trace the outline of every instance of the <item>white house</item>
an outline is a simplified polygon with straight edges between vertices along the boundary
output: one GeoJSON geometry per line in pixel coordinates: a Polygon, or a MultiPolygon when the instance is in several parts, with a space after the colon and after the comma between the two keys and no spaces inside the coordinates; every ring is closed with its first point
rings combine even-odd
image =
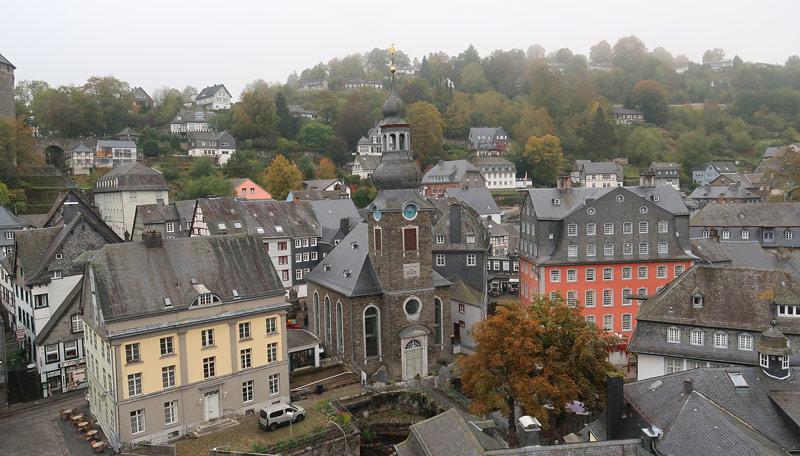
{"type": "Polygon", "coordinates": [[[189,134],[188,145],[188,155],[194,157],[213,157],[221,167],[228,161],[235,151],[236,147],[236,142],[232,135],[226,131],[220,133],[206,132],[194,132],[189,134]]]}
{"type": "Polygon", "coordinates": [[[173,119],[170,124],[170,132],[173,134],[179,134],[185,137],[188,133],[197,132],[208,132],[213,131],[206,121],[215,115],[215,113],[198,110],[180,110],[173,119]]]}
{"type": "Polygon", "coordinates": [[[195,105],[200,108],[208,110],[215,110],[230,109],[232,97],[230,93],[222,83],[204,88],[195,99],[195,105]]]}
{"type": "Polygon", "coordinates": [[[98,140],[95,153],[94,161],[94,165],[98,167],[115,167],[137,162],[137,147],[135,141],[103,140],[98,140]]]}
{"type": "Polygon", "coordinates": [[[123,239],[132,232],[137,204],[169,204],[169,189],[164,177],[160,172],[139,163],[119,166],[96,181],[94,189],[95,206],[99,209],[101,218],[123,239]]]}

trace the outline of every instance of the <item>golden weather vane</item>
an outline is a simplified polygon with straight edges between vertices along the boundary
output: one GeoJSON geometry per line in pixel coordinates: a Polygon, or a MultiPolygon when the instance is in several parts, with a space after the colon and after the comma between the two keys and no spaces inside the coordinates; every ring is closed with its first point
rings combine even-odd
{"type": "Polygon", "coordinates": [[[394,58],[395,50],[393,42],[390,48],[389,47],[389,52],[391,55],[391,65],[392,63],[390,70],[393,73],[395,73],[396,69],[395,65],[394,67],[395,60],[394,58]]]}

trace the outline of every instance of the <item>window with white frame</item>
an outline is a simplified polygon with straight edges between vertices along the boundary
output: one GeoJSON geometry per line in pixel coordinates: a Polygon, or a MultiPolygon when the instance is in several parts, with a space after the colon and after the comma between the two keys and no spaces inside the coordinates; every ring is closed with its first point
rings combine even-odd
{"type": "Polygon", "coordinates": [[[704,345],[704,334],[703,330],[695,329],[690,332],[690,343],[691,345],[702,346],[704,345]]]}
{"type": "Polygon", "coordinates": [[[632,234],[633,232],[633,223],[631,222],[624,222],[623,225],[623,234],[632,234]]]}
{"type": "Polygon", "coordinates": [[[648,255],[649,253],[649,244],[645,242],[646,243],[639,243],[639,248],[638,250],[640,255],[648,255]]]}
{"type": "Polygon", "coordinates": [[[567,282],[577,282],[577,270],[575,269],[568,269],[567,271],[566,278],[567,282]]]}
{"type": "Polygon", "coordinates": [[[681,372],[683,369],[683,359],[675,358],[665,358],[665,374],[671,374],[681,372]]]}
{"type": "Polygon", "coordinates": [[[665,265],[658,265],[657,268],[657,278],[661,279],[666,278],[667,278],[667,266],[665,265]]]}
{"type": "Polygon", "coordinates": [[[251,326],[250,322],[245,322],[243,323],[239,323],[238,328],[239,336],[239,340],[248,339],[251,337],[251,326]]]}
{"type": "Polygon", "coordinates": [[[658,255],[659,254],[667,254],[668,252],[668,243],[665,241],[660,241],[657,246],[658,255]]]}
{"type": "Polygon", "coordinates": [[[662,220],[658,222],[658,232],[661,233],[667,233],[668,231],[668,223],[666,220],[662,220]]]}
{"type": "Polygon", "coordinates": [[[174,222],[166,222],[165,226],[166,228],[166,232],[169,233],[173,233],[174,231],[174,222]]]}
{"type": "Polygon", "coordinates": [[[312,251],[314,252],[311,252],[311,256],[310,257],[312,261],[316,261],[318,258],[318,253],[316,251],[312,251]]]}
{"type": "Polygon", "coordinates": [[[551,291],[549,295],[549,299],[552,301],[554,301],[558,300],[560,293],[561,292],[555,291],[551,291]]]}
{"type": "Polygon", "coordinates": [[[567,305],[570,307],[575,307],[577,299],[577,291],[573,290],[569,290],[571,291],[567,291],[567,305]]]}
{"type": "Polygon", "coordinates": [[[609,281],[613,280],[613,268],[611,267],[606,267],[602,269],[603,277],[603,281],[609,281]]]}
{"type": "Polygon", "coordinates": [[[587,268],[585,271],[585,281],[590,282],[596,281],[595,280],[595,271],[597,271],[593,268],[587,268]]]}
{"type": "Polygon", "coordinates": [[[674,274],[676,278],[680,275],[685,271],[685,266],[683,265],[675,265],[674,268],[674,274]]]}
{"type": "Polygon", "coordinates": [[[593,315],[587,315],[586,317],[585,315],[585,320],[589,323],[595,324],[596,326],[596,317],[593,315]]]}
{"type": "Polygon", "coordinates": [[[267,362],[274,362],[278,360],[277,351],[277,342],[273,343],[271,343],[267,344],[267,362]]]}
{"type": "Polygon", "coordinates": [[[216,377],[215,364],[215,357],[203,358],[203,368],[204,378],[216,377]]]}
{"type": "Polygon", "coordinates": [[[240,350],[240,369],[246,369],[252,366],[252,348],[247,348],[240,350]]]}
{"type": "Polygon", "coordinates": [[[142,394],[142,373],[135,373],[127,375],[128,383],[128,396],[134,396],[142,394]]]}
{"type": "Polygon", "coordinates": [[[437,254],[436,257],[436,266],[445,266],[445,255],[443,254],[437,254]]]}
{"type": "Polygon", "coordinates": [[[786,305],[782,304],[778,306],[778,315],[785,317],[796,317],[800,316],[800,306],[796,305],[786,305]]]}
{"type": "Polygon", "coordinates": [[[605,245],[604,243],[604,256],[613,256],[614,254],[614,244],[610,243],[606,243],[605,245]]]}
{"type": "Polygon", "coordinates": [[[173,400],[164,403],[165,425],[173,424],[178,422],[178,400],[173,400]]]}
{"type": "Polygon", "coordinates": [[[632,314],[624,314],[622,315],[621,324],[621,331],[625,332],[632,331],[632,314]]]}
{"type": "Polygon", "coordinates": [[[621,290],[622,297],[621,295],[621,304],[624,306],[628,306],[632,305],[632,301],[629,296],[633,293],[631,288],[625,288],[621,290]]]}
{"type": "Polygon", "coordinates": [[[632,278],[632,267],[626,266],[622,268],[622,280],[631,280],[632,278]]]}
{"type": "Polygon", "coordinates": [[[467,266],[476,266],[477,262],[476,257],[477,259],[476,254],[467,254],[467,256],[466,260],[467,266]]]}
{"type": "Polygon", "coordinates": [[[74,333],[83,332],[83,322],[81,314],[73,314],[70,318],[71,328],[71,332],[74,333]]]}
{"type": "Polygon", "coordinates": [[[296,253],[295,256],[295,262],[299,263],[300,262],[302,261],[302,253],[296,253]]]}
{"type": "Polygon", "coordinates": [[[570,236],[577,236],[577,224],[569,224],[568,227],[568,231],[567,235],[570,236]]]}
{"type": "Polygon", "coordinates": [[[279,378],[280,374],[273,374],[268,377],[268,381],[269,391],[270,396],[279,394],[280,390],[279,382],[280,383],[279,378]]]}
{"type": "Polygon", "coordinates": [[[605,314],[604,316],[603,314],[603,330],[608,332],[612,332],[613,330],[613,315],[609,314],[605,314]]]}
{"type": "Polygon", "coordinates": [[[637,269],[637,278],[641,280],[649,278],[648,277],[648,267],[646,266],[639,266],[637,269]]]}
{"type": "Polygon", "coordinates": [[[445,236],[443,235],[437,235],[436,238],[436,243],[439,244],[444,244],[445,242],[445,236]]]}
{"type": "Polygon", "coordinates": [[[613,306],[613,290],[609,289],[605,289],[604,291],[603,289],[603,304],[601,304],[605,307],[609,307],[613,306]]]}
{"type": "Polygon", "coordinates": [[[131,434],[137,434],[145,432],[145,409],[130,411],[131,434]]]}
{"type": "Polygon", "coordinates": [[[596,255],[596,245],[594,244],[587,244],[586,247],[586,256],[589,257],[595,257],[596,255]]]}
{"type": "Polygon", "coordinates": [[[302,280],[303,276],[302,269],[296,269],[295,272],[295,276],[296,280],[302,280]]]}
{"type": "Polygon", "coordinates": [[[471,244],[477,243],[476,242],[476,235],[472,234],[467,234],[466,237],[466,243],[471,244]]]}
{"type": "Polygon", "coordinates": [[[207,330],[201,330],[201,343],[202,347],[209,347],[214,345],[214,333],[212,328],[207,330]]]}
{"type": "Polygon", "coordinates": [[[680,329],[675,327],[671,327],[667,329],[667,339],[668,343],[680,343],[680,329]]]}
{"type": "Polygon", "coordinates": [[[740,334],[738,338],[738,349],[745,351],[753,351],[753,337],[748,334],[740,334]]]}
{"type": "Polygon", "coordinates": [[[64,356],[65,360],[73,359],[78,357],[78,341],[76,340],[64,341],[64,356]]]}
{"type": "Polygon", "coordinates": [[[643,222],[639,222],[639,234],[647,234],[649,230],[648,222],[644,222],[643,220],[643,222]]]}
{"type": "Polygon", "coordinates": [[[722,332],[718,332],[714,334],[714,344],[715,348],[727,348],[728,346],[728,336],[726,333],[722,332]]]}
{"type": "Polygon", "coordinates": [[[568,246],[568,258],[576,258],[578,255],[578,246],[574,244],[572,244],[568,246]]]}
{"type": "Polygon", "coordinates": [[[585,293],[584,306],[587,307],[594,307],[596,306],[595,295],[595,290],[586,290],[585,293]]]}
{"type": "Polygon", "coordinates": [[[726,240],[730,238],[730,231],[726,228],[725,227],[722,231],[721,235],[722,239],[726,240]]]}
{"type": "Polygon", "coordinates": [[[176,384],[175,369],[175,365],[168,366],[162,367],[162,387],[165,388],[174,387],[176,384]]]}
{"type": "Polygon", "coordinates": [[[744,228],[741,232],[741,238],[744,240],[749,239],[749,237],[750,233],[749,233],[748,229],[744,228]]]}
{"type": "Polygon", "coordinates": [[[793,233],[791,229],[786,229],[784,233],[784,238],[787,240],[791,240],[793,236],[793,233]]]}
{"type": "Polygon", "coordinates": [[[596,224],[594,223],[588,223],[586,226],[586,234],[589,235],[596,235],[596,224]]]}
{"type": "Polygon", "coordinates": [[[249,380],[242,383],[242,403],[246,403],[254,400],[254,380],[249,380]]]}
{"type": "Polygon", "coordinates": [[[703,230],[702,235],[703,238],[710,238],[710,229],[707,228],[703,230]]]}
{"type": "Polygon", "coordinates": [[[781,360],[781,365],[784,370],[789,368],[789,356],[782,356],[784,357],[779,357],[781,360]]]}
{"type": "Polygon", "coordinates": [[[126,363],[133,363],[141,361],[140,356],[140,343],[133,343],[125,345],[126,353],[126,363]]]}
{"type": "Polygon", "coordinates": [[[558,269],[551,269],[550,272],[550,282],[553,283],[560,283],[560,270],[558,269]]]}
{"type": "Polygon", "coordinates": [[[613,235],[614,233],[614,224],[612,223],[605,223],[604,226],[604,235],[613,235]]]}
{"type": "Polygon", "coordinates": [[[294,240],[294,241],[295,248],[300,248],[302,244],[302,243],[301,239],[298,238],[294,240]]]}
{"type": "Polygon", "coordinates": [[[760,367],[768,368],[769,366],[769,355],[768,355],[764,353],[760,353],[759,356],[759,361],[760,367]]]}

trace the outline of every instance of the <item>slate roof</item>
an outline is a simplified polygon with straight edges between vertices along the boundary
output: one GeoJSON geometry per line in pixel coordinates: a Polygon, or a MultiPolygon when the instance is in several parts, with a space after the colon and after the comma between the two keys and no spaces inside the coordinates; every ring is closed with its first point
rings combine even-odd
{"type": "Polygon", "coordinates": [[[629,439],[627,440],[616,440],[608,441],[576,443],[556,445],[540,446],[533,446],[511,449],[492,450],[484,453],[487,456],[499,456],[503,455],[526,456],[630,456],[649,454],[640,452],[641,439],[629,439]]]}
{"type": "Polygon", "coordinates": [[[579,169],[578,169],[583,175],[592,174],[612,174],[616,175],[618,180],[622,180],[623,173],[622,169],[622,165],[616,162],[597,162],[580,160],[579,169]]]}
{"type": "Polygon", "coordinates": [[[693,171],[704,171],[710,164],[714,167],[718,173],[737,173],[738,170],[734,163],[730,162],[712,162],[710,163],[703,163],[696,165],[693,169],[693,171]]]}
{"type": "Polygon", "coordinates": [[[50,226],[63,225],[63,206],[67,203],[77,203],[79,207],[79,211],[86,216],[92,216],[98,221],[102,222],[99,216],[92,210],[92,205],[81,191],[69,189],[59,193],[53,205],[49,211],[44,217],[41,223],[41,227],[50,226]]]}
{"type": "Polygon", "coordinates": [[[506,159],[502,157],[477,157],[471,162],[477,167],[496,166],[500,165],[509,166],[509,165],[514,169],[516,169],[515,164],[506,159]]]}
{"type": "Polygon", "coordinates": [[[365,171],[374,170],[380,163],[381,157],[377,155],[361,155],[355,157],[355,160],[359,162],[361,166],[365,171]]]}
{"type": "Polygon", "coordinates": [[[196,100],[199,100],[205,98],[213,97],[220,89],[225,88],[223,84],[217,84],[212,86],[207,87],[201,90],[196,97],[196,100]]]}
{"type": "Polygon", "coordinates": [[[0,229],[17,228],[21,229],[23,227],[29,225],[24,221],[11,212],[11,210],[4,206],[0,206],[0,229]]]}
{"type": "Polygon", "coordinates": [[[324,190],[333,185],[339,180],[337,179],[321,179],[317,180],[309,180],[303,181],[303,189],[311,189],[324,190]]]}
{"type": "MultiPolygon", "coordinates": [[[[597,188],[593,187],[580,187],[567,189],[547,188],[532,189],[528,190],[537,218],[541,220],[560,220],[586,204],[586,200],[595,200],[614,190],[614,187],[597,188]],[[552,202],[554,198],[559,199],[560,204],[555,206],[552,202]]],[[[679,193],[670,185],[658,185],[653,187],[644,187],[634,186],[622,188],[649,201],[674,215],[688,215],[689,212],[682,200],[679,193]],[[654,201],[653,196],[658,196],[658,201],[654,201]]]]}
{"type": "Polygon", "coordinates": [[[323,191],[315,189],[311,189],[307,190],[291,190],[287,196],[287,200],[305,200],[309,201],[324,200],[329,200],[348,199],[346,191],[342,190],[337,190],[323,191]]]}
{"type": "Polygon", "coordinates": [[[45,219],[48,214],[20,214],[16,216],[24,223],[24,224],[34,228],[41,228],[45,219]]]}
{"type": "Polygon", "coordinates": [[[94,151],[90,149],[82,143],[77,146],[68,152],[94,152],[94,151]]]}
{"type": "MultiPolygon", "coordinates": [[[[188,136],[190,143],[190,148],[194,147],[197,140],[220,141],[227,140],[229,145],[224,147],[235,148],[236,146],[236,139],[227,131],[220,132],[190,132],[188,136]]],[[[211,147],[215,147],[220,148],[224,146],[220,144],[216,146],[208,146],[211,147]]]]}
{"type": "Polygon", "coordinates": [[[719,264],[737,267],[774,271],[775,270],[788,272],[796,277],[800,278],[800,252],[793,250],[777,251],[773,249],[764,249],[758,241],[731,241],[707,239],[691,239],[692,253],[704,260],[719,264]]]}
{"type": "Polygon", "coordinates": [[[102,193],[126,191],[155,191],[157,190],[168,191],[169,189],[163,174],[138,162],[128,164],[119,166],[114,168],[98,180],[93,189],[94,193],[102,193]],[[109,186],[100,185],[104,182],[111,182],[109,186]]]}
{"type": "MultiPolygon", "coordinates": [[[[733,261],[723,246],[721,242],[708,238],[703,239],[694,239],[690,240],[692,253],[702,259],[711,263],[727,263],[733,261]]],[[[757,245],[759,243],[753,242],[757,245]]]]}
{"type": "Polygon", "coordinates": [[[325,286],[348,297],[352,297],[382,293],[382,288],[369,258],[369,250],[368,227],[367,223],[358,223],[342,241],[306,276],[306,280],[325,286]],[[356,247],[352,248],[355,242],[356,247]]]}
{"type": "Polygon", "coordinates": [[[359,213],[352,200],[346,198],[344,199],[331,199],[315,200],[309,201],[312,207],[320,227],[334,228],[338,229],[340,225],[340,220],[346,217],[352,219],[360,219],[359,213]]]}
{"type": "Polygon", "coordinates": [[[181,227],[184,228],[189,229],[191,224],[193,221],[194,214],[197,204],[197,200],[185,200],[181,201],[175,201],[174,203],[180,215],[181,220],[189,226],[181,227]]]}
{"type": "Polygon", "coordinates": [[[446,196],[452,197],[468,205],[482,216],[488,216],[496,214],[500,214],[500,210],[493,198],[489,189],[484,187],[473,187],[469,188],[445,188],[446,196]]]}
{"type": "Polygon", "coordinates": [[[97,140],[97,147],[122,148],[129,148],[136,149],[136,144],[134,141],[122,140],[97,140]]]}
{"type": "Polygon", "coordinates": [[[451,288],[451,299],[459,302],[481,308],[483,307],[484,294],[482,290],[475,287],[459,275],[450,276],[450,281],[454,284],[451,288]]]}
{"type": "Polygon", "coordinates": [[[283,287],[260,237],[250,235],[224,236],[183,238],[163,241],[163,247],[148,248],[140,242],[106,245],[91,258],[90,265],[94,279],[97,298],[105,321],[139,317],[188,308],[200,293],[192,280],[218,296],[225,302],[234,300],[233,289],[242,299],[278,296],[284,293],[283,287]],[[165,309],[164,298],[170,298],[173,310],[165,309]]]}
{"type": "Polygon", "coordinates": [[[62,227],[53,227],[33,230],[26,230],[17,232],[15,241],[14,264],[20,267],[25,278],[29,280],[36,277],[35,272],[38,268],[39,262],[55,239],[62,230],[62,227]]]}
{"type": "Polygon", "coordinates": [[[235,197],[199,198],[197,205],[201,210],[206,222],[210,235],[233,234],[258,234],[263,238],[286,237],[319,237],[319,225],[310,202],[306,201],[246,200],[242,200],[235,197]],[[234,222],[240,223],[242,228],[235,228],[234,222]],[[220,222],[224,224],[224,228],[219,227],[220,222]],[[277,226],[281,227],[282,232],[279,232],[277,226]]]}
{"type": "Polygon", "coordinates": [[[144,225],[159,223],[163,223],[167,221],[180,221],[180,213],[175,205],[155,204],[144,204],[142,205],[137,205],[135,213],[134,220],[141,220],[144,225]]]}
{"type": "Polygon", "coordinates": [[[363,136],[362,136],[357,143],[359,145],[367,145],[371,144],[370,140],[363,136]]]}
{"type": "Polygon", "coordinates": [[[16,69],[16,67],[1,54],[0,55],[0,64],[3,64],[8,65],[12,67],[12,69],[16,69]]]}
{"type": "Polygon", "coordinates": [[[705,186],[696,188],[689,196],[689,198],[697,200],[716,199],[720,198],[725,199],[762,199],[761,195],[750,190],[739,184],[730,184],[732,185],[719,187],[713,186],[705,186]]]}
{"type": "Polygon", "coordinates": [[[314,344],[318,344],[322,342],[319,338],[309,331],[302,329],[287,329],[287,342],[288,350],[292,351],[293,349],[305,347],[314,344]]]}
{"type": "Polygon", "coordinates": [[[643,111],[636,109],[624,108],[620,108],[616,107],[615,106],[614,111],[616,115],[644,115],[643,111]]]}
{"type": "Polygon", "coordinates": [[[433,417],[411,425],[409,439],[394,446],[399,456],[476,456],[484,454],[484,450],[503,448],[501,443],[485,434],[469,421],[458,409],[453,408],[433,417]]]}
{"type": "Polygon", "coordinates": [[[432,177],[445,177],[449,180],[445,182],[456,183],[460,182],[467,172],[473,172],[478,173],[480,170],[467,160],[461,160],[443,161],[441,160],[423,175],[421,184],[441,183],[445,181],[434,181],[432,177]]]}
{"type": "Polygon", "coordinates": [[[190,122],[205,122],[216,114],[213,112],[208,112],[200,110],[180,110],[173,119],[170,123],[173,124],[184,124],[190,122]]]}
{"type": "Polygon", "coordinates": [[[469,137],[472,140],[470,146],[471,149],[490,149],[496,147],[492,144],[495,142],[508,142],[508,139],[498,140],[495,138],[503,132],[503,136],[508,136],[503,128],[504,127],[471,127],[469,133],[469,137]],[[479,139],[480,135],[484,137],[483,139],[479,139]]]}
{"type": "Polygon", "coordinates": [[[153,99],[147,93],[144,89],[140,87],[136,87],[133,91],[134,97],[135,99],[140,100],[145,100],[153,103],[153,99]]]}
{"type": "Polygon", "coordinates": [[[624,397],[649,423],[664,430],[664,435],[656,445],[658,450],[665,443],[664,454],[709,454],[711,444],[717,446],[713,454],[776,454],[777,449],[763,438],[758,433],[785,449],[800,450],[800,434],[783,418],[781,410],[770,400],[769,395],[779,391],[798,391],[800,387],[799,370],[793,367],[791,377],[781,381],[768,376],[758,367],[740,367],[729,368],[701,368],[635,382],[624,385],[624,397]],[[748,388],[734,388],[726,372],[739,372],[747,384],[748,388]],[[694,392],[688,396],[682,393],[684,378],[692,378],[694,392]]]}
{"type": "Polygon", "coordinates": [[[708,204],[695,214],[689,224],[694,227],[759,227],[763,226],[782,227],[800,227],[800,203],[782,202],[767,202],[763,203],[740,203],[708,204]]]}
{"type": "Polygon", "coordinates": [[[674,162],[652,162],[649,168],[649,170],[657,173],[665,171],[679,170],[678,164],[674,162]]]}

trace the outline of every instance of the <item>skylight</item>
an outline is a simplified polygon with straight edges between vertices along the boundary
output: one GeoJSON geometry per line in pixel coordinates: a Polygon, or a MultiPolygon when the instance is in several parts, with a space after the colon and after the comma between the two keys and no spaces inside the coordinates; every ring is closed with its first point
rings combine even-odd
{"type": "Polygon", "coordinates": [[[220,230],[224,230],[226,229],[226,225],[223,223],[218,223],[218,229],[220,230]]]}
{"type": "Polygon", "coordinates": [[[243,228],[242,227],[242,224],[239,222],[234,222],[233,224],[234,228],[239,229],[243,228]]]}
{"type": "Polygon", "coordinates": [[[275,228],[277,233],[282,233],[284,232],[282,226],[276,225],[275,228]]]}
{"type": "Polygon", "coordinates": [[[257,233],[262,234],[264,234],[264,229],[261,227],[256,227],[256,229],[257,233]]]}
{"type": "Polygon", "coordinates": [[[740,372],[726,372],[730,380],[734,387],[734,388],[738,389],[749,388],[749,386],[744,378],[740,372]]]}

